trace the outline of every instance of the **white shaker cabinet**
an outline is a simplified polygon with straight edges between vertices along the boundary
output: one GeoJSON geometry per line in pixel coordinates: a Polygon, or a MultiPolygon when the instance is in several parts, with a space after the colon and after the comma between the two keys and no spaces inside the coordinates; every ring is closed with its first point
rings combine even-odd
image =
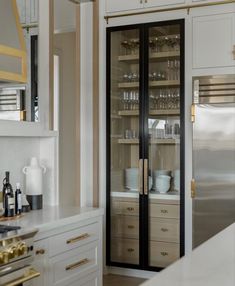
{"type": "Polygon", "coordinates": [[[234,53],[235,47],[235,13],[223,13],[225,14],[220,14],[204,16],[197,16],[193,18],[193,69],[213,68],[230,67],[235,66],[235,57],[234,53]]]}
{"type": "Polygon", "coordinates": [[[28,25],[37,23],[39,19],[38,10],[39,10],[38,7],[39,3],[38,0],[17,0],[18,9],[19,13],[20,19],[21,24],[26,25],[26,24],[28,25]]]}
{"type": "Polygon", "coordinates": [[[37,23],[39,18],[38,11],[38,0],[30,0],[29,2],[29,6],[30,6],[28,10],[30,11],[29,20],[31,24],[33,23],[37,23]]]}

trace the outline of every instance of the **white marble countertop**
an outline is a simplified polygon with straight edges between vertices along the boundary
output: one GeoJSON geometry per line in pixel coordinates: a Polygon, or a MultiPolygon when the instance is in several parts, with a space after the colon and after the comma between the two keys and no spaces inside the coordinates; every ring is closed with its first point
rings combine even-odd
{"type": "Polygon", "coordinates": [[[19,226],[26,229],[38,229],[40,233],[50,231],[61,226],[75,223],[79,223],[79,222],[87,219],[96,218],[103,215],[104,211],[103,209],[88,207],[83,208],[75,207],[67,207],[49,206],[45,207],[41,210],[30,211],[29,213],[23,213],[21,218],[15,220],[7,221],[1,221],[0,224],[10,225],[15,226],[19,226]]]}
{"type": "Polygon", "coordinates": [[[223,231],[200,246],[191,253],[172,265],[143,284],[141,286],[185,286],[235,286],[235,224],[234,224],[223,231]]]}

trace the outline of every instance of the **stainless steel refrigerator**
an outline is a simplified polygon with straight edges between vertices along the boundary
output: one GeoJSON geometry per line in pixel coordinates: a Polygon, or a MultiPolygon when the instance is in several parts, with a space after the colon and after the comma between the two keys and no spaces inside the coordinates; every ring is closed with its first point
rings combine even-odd
{"type": "Polygon", "coordinates": [[[192,187],[193,209],[193,247],[196,247],[216,234],[231,224],[235,222],[235,75],[229,75],[225,76],[218,76],[194,78],[193,83],[193,98],[192,112],[193,130],[193,174],[192,187]]]}

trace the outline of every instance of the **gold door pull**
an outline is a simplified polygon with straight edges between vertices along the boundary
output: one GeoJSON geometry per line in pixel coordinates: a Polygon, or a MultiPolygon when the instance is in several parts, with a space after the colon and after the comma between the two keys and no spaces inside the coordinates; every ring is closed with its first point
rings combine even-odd
{"type": "Polygon", "coordinates": [[[46,251],[43,249],[40,249],[36,250],[35,254],[37,255],[41,255],[45,254],[46,251]]]}
{"type": "Polygon", "coordinates": [[[87,233],[81,235],[80,236],[69,239],[68,239],[66,243],[68,244],[72,244],[88,238],[90,235],[87,233]]]}
{"type": "Polygon", "coordinates": [[[134,252],[134,249],[132,248],[128,248],[127,251],[131,253],[132,252],[134,252]]]}
{"type": "Polygon", "coordinates": [[[89,261],[90,260],[86,258],[80,261],[67,266],[66,266],[65,270],[68,271],[73,270],[82,266],[88,263],[89,261]]]}
{"type": "Polygon", "coordinates": [[[192,104],[191,107],[191,122],[194,123],[195,123],[196,112],[195,109],[195,104],[192,104]]]}
{"type": "Polygon", "coordinates": [[[132,229],[136,228],[132,225],[128,225],[128,227],[127,225],[128,229],[132,229]]]}
{"type": "Polygon", "coordinates": [[[195,179],[192,179],[191,184],[191,198],[194,199],[196,195],[196,184],[195,179]]]}
{"type": "Polygon", "coordinates": [[[161,255],[165,257],[166,256],[168,256],[168,252],[161,252],[161,255]]]}
{"type": "Polygon", "coordinates": [[[132,207],[127,207],[127,210],[130,211],[134,211],[134,208],[132,207]]]}
{"type": "Polygon", "coordinates": [[[30,269],[21,277],[10,282],[5,285],[6,286],[17,286],[22,284],[35,278],[40,276],[40,273],[36,271],[36,270],[32,268],[33,269],[30,269]]]}
{"type": "Polygon", "coordinates": [[[166,228],[161,228],[161,231],[166,232],[168,232],[168,229],[166,228]]]}
{"type": "Polygon", "coordinates": [[[164,209],[162,209],[161,212],[163,214],[167,214],[168,212],[168,210],[164,209]]]}

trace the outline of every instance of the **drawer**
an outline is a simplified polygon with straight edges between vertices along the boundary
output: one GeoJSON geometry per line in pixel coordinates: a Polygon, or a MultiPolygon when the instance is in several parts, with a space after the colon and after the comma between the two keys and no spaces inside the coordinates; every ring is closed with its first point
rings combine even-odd
{"type": "Polygon", "coordinates": [[[161,267],[166,267],[180,258],[180,255],[179,244],[173,243],[158,242],[150,241],[150,266],[161,267]]]}
{"type": "Polygon", "coordinates": [[[130,215],[139,216],[139,204],[134,202],[117,201],[113,201],[112,204],[112,211],[114,214],[125,215],[130,215]]]}
{"type": "Polygon", "coordinates": [[[77,281],[77,280],[72,283],[67,284],[67,286],[100,286],[99,272],[94,272],[96,273],[92,273],[88,275],[87,276],[86,278],[82,278],[77,281]]]}
{"type": "Polygon", "coordinates": [[[166,219],[154,218],[150,218],[150,240],[168,242],[172,242],[179,243],[180,238],[179,229],[179,220],[175,219],[166,219]]]}
{"type": "Polygon", "coordinates": [[[83,226],[79,228],[51,237],[50,238],[49,245],[50,257],[54,256],[59,254],[76,248],[91,242],[99,239],[99,227],[98,223],[94,223],[86,226],[83,226]]]}
{"type": "Polygon", "coordinates": [[[112,236],[114,237],[133,238],[137,238],[138,240],[139,234],[139,217],[135,216],[124,216],[118,215],[116,216],[112,216],[112,226],[111,224],[112,236]]]}
{"type": "Polygon", "coordinates": [[[52,280],[50,285],[63,286],[72,284],[76,280],[81,278],[93,272],[98,271],[98,259],[97,255],[98,251],[98,245],[96,241],[92,243],[82,247],[77,248],[73,250],[60,255],[54,257],[50,259],[50,269],[52,273],[51,278],[52,280]]]}
{"type": "Polygon", "coordinates": [[[159,204],[155,204],[151,203],[150,206],[150,217],[170,218],[175,218],[179,219],[180,215],[180,207],[179,205],[175,205],[159,204]]]}
{"type": "Polygon", "coordinates": [[[131,239],[120,239],[112,238],[111,257],[112,262],[117,262],[135,264],[139,264],[139,240],[131,239]]]}

